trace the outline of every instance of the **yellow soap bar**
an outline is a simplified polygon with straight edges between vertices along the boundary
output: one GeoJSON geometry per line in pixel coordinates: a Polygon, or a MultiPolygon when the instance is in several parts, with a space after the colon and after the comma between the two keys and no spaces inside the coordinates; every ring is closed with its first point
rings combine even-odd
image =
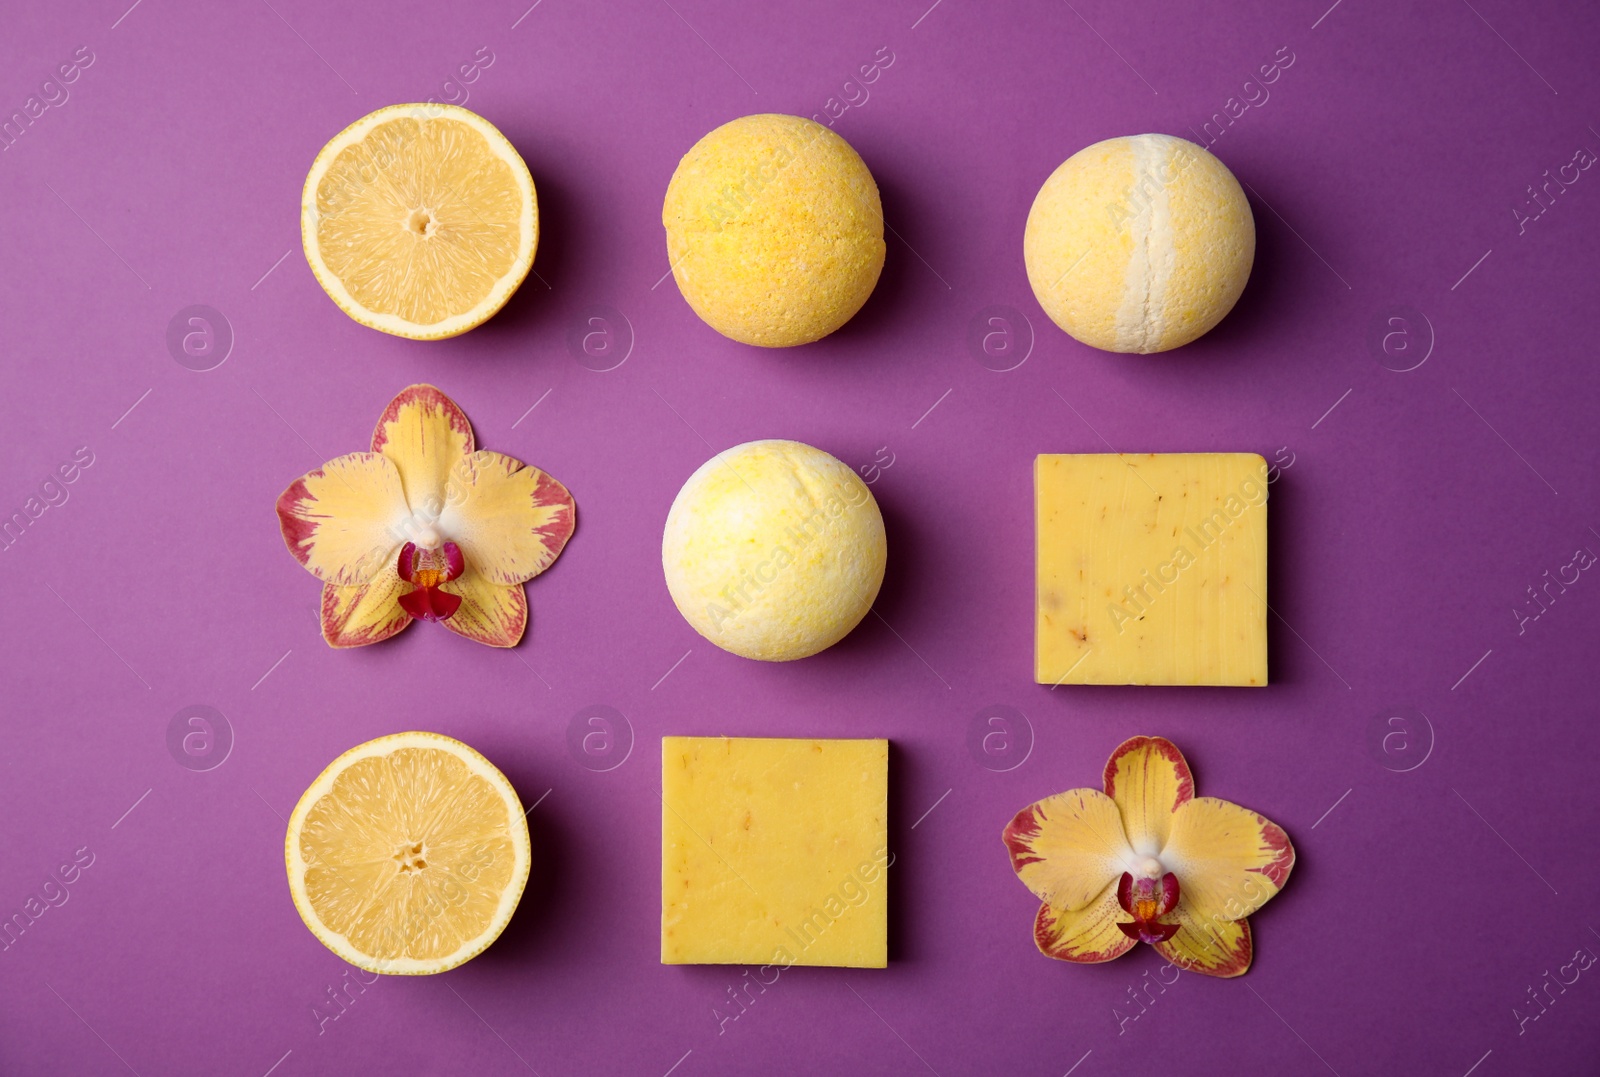
{"type": "Polygon", "coordinates": [[[1116,684],[1264,686],[1267,682],[1266,604],[1267,466],[1261,455],[1246,453],[1187,454],[1049,454],[1036,457],[1036,681],[1042,684],[1116,684]]]}
{"type": "Polygon", "coordinates": [[[887,962],[887,740],[826,740],[664,736],[662,743],[662,904],[661,961],[665,964],[723,964],[885,967],[887,962]]]}

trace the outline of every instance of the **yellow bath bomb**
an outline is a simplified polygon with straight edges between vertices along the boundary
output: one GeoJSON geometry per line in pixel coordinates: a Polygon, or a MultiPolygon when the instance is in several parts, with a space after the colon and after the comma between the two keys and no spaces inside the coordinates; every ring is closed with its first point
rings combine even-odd
{"type": "Polygon", "coordinates": [[[847,466],[824,451],[794,441],[762,440],[730,448],[703,464],[682,487],[668,513],[661,552],[667,586],[679,611],[696,631],[719,647],[746,658],[783,662],[810,656],[840,641],[866,615],[877,595],[885,572],[886,542],[882,516],[866,484],[847,466]]]}
{"type": "Polygon", "coordinates": [[[1237,179],[1214,155],[1189,141],[1167,135],[1147,134],[1103,140],[1078,152],[1057,168],[1038,192],[1025,226],[1024,253],[1028,276],[1037,299],[1052,320],[1079,341],[1108,351],[1150,353],[1177,348],[1200,337],[1223,319],[1241,295],[1254,261],[1255,233],[1252,213],[1237,179]]]}
{"type": "Polygon", "coordinates": [[[836,331],[862,307],[877,282],[885,257],[881,201],[872,175],[855,150],[837,133],[809,119],[764,113],[736,119],[706,134],[681,160],[669,184],[663,210],[669,260],[680,291],[698,316],[721,334],[749,345],[780,347],[809,343],[836,331]]]}

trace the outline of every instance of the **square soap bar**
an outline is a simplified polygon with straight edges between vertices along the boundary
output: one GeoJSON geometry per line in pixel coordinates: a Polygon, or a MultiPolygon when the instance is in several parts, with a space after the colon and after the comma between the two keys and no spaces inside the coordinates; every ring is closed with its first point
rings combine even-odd
{"type": "Polygon", "coordinates": [[[1264,686],[1267,682],[1266,604],[1267,466],[1261,455],[1244,453],[1189,454],[1055,454],[1036,457],[1036,682],[1043,684],[1115,684],[1264,686]]]}
{"type": "Polygon", "coordinates": [[[885,967],[887,960],[887,741],[692,737],[664,737],[662,744],[662,902],[661,961],[668,965],[697,963],[885,967]]]}

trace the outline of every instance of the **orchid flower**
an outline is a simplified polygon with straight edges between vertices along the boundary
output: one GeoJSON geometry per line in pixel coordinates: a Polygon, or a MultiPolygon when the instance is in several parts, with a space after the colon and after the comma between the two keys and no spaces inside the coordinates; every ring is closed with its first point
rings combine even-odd
{"type": "Polygon", "coordinates": [[[459,406],[432,385],[412,385],[401,392],[385,409],[372,436],[371,451],[346,454],[299,478],[277,499],[277,516],[290,553],[323,584],[320,612],[323,637],[334,648],[363,646],[392,637],[415,620],[436,620],[457,634],[494,647],[514,647],[524,634],[529,610],[522,584],[550,567],[575,528],[575,504],[567,488],[546,473],[500,453],[476,450],[472,428],[459,406]]]}
{"type": "Polygon", "coordinates": [[[1249,968],[1254,948],[1247,918],[1283,887],[1294,864],[1295,853],[1283,829],[1256,813],[1217,798],[1195,797],[1193,774],[1179,749],[1164,737],[1131,737],[1114,751],[1104,770],[1104,789],[1075,789],[1046,798],[1017,813],[1001,834],[1018,877],[1043,902],[1036,917],[1033,937],[1046,956],[1078,963],[1100,963],[1123,955],[1138,942],[1148,943],[1177,968],[1220,977],[1240,976],[1249,968]]]}

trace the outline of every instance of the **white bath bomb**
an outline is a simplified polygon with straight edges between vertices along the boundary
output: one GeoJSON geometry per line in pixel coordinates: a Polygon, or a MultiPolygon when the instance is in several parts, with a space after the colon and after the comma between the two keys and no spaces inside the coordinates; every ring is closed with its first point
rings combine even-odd
{"type": "Polygon", "coordinates": [[[668,589],[680,613],[705,639],[734,654],[766,661],[788,661],[816,654],[845,637],[869,611],[881,585],[886,565],[886,539],[882,516],[866,484],[850,468],[826,452],[792,440],[762,440],[729,448],[702,465],[681,488],[668,514],[661,555],[668,589]]]}
{"type": "Polygon", "coordinates": [[[1211,329],[1233,308],[1249,277],[1256,247],[1252,212],[1237,179],[1215,156],[1196,144],[1169,135],[1147,134],[1103,140],[1078,152],[1057,168],[1039,191],[1025,226],[1024,256],[1030,284],[1043,309],[1058,326],[1083,343],[1113,352],[1154,353],[1186,345],[1211,329]]]}

